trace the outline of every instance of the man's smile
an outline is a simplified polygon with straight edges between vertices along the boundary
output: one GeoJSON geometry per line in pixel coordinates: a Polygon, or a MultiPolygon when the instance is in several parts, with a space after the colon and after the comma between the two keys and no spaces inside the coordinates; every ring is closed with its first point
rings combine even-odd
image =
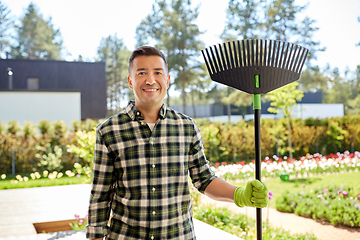
{"type": "Polygon", "coordinates": [[[154,92],[159,90],[157,89],[143,89],[143,91],[148,92],[154,92]]]}

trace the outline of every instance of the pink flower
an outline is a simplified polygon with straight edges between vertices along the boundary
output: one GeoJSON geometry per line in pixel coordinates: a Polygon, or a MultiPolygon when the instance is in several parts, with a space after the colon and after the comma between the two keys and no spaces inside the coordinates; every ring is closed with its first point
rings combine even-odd
{"type": "Polygon", "coordinates": [[[343,191],[339,190],[336,192],[340,195],[342,192],[343,191]]]}
{"type": "Polygon", "coordinates": [[[80,217],[80,216],[76,214],[74,216],[78,221],[80,217]]]}
{"type": "Polygon", "coordinates": [[[84,218],[85,221],[88,217],[88,214],[86,214],[84,218]]]}
{"type": "Polygon", "coordinates": [[[360,200],[360,194],[357,196],[358,200],[360,200]]]}
{"type": "Polygon", "coordinates": [[[302,186],[304,189],[306,185],[304,184],[302,186]]]}
{"type": "Polygon", "coordinates": [[[328,189],[324,189],[324,193],[328,193],[328,189]]]}
{"type": "Polygon", "coordinates": [[[77,174],[77,178],[80,178],[82,176],[79,174],[77,174]]]}
{"type": "Polygon", "coordinates": [[[271,200],[273,195],[272,191],[269,191],[269,200],[271,200]]]}
{"type": "Polygon", "coordinates": [[[78,222],[79,227],[80,226],[84,223],[83,219],[80,219],[78,222]]]}
{"type": "Polygon", "coordinates": [[[348,193],[345,191],[343,191],[343,196],[346,197],[348,196],[348,193]]]}

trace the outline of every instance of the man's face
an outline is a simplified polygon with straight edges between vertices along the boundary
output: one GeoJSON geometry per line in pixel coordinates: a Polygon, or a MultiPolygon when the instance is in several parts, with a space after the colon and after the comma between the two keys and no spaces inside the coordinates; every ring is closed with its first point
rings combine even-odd
{"type": "Polygon", "coordinates": [[[163,59],[159,56],[139,56],[134,59],[130,70],[130,74],[128,78],[129,87],[134,91],[135,99],[135,106],[141,106],[145,107],[151,104],[160,108],[166,95],[167,90],[169,86],[170,75],[168,75],[167,68],[165,63],[163,59]]]}

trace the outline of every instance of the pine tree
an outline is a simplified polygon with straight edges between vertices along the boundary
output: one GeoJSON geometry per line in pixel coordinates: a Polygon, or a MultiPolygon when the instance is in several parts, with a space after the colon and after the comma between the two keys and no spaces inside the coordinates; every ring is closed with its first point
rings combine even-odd
{"type": "Polygon", "coordinates": [[[0,57],[1,59],[4,54],[4,53],[8,51],[10,46],[10,35],[9,31],[13,26],[13,22],[10,16],[10,11],[7,6],[0,1],[0,57]]]}
{"type": "Polygon", "coordinates": [[[115,114],[120,111],[120,103],[122,100],[126,100],[128,96],[131,91],[128,91],[127,82],[127,69],[128,64],[127,61],[131,53],[125,46],[122,39],[119,39],[116,34],[113,36],[109,36],[101,40],[97,53],[99,61],[105,62],[106,66],[107,95],[108,116],[111,116],[115,114]]]}
{"type": "MultiPolygon", "coordinates": [[[[141,21],[140,25],[136,28],[137,42],[138,46],[149,44],[155,45],[158,48],[163,51],[167,58],[170,73],[173,80],[170,84],[181,90],[183,99],[183,112],[186,113],[186,88],[198,80],[199,73],[202,72],[201,63],[196,59],[199,55],[199,50],[203,48],[203,42],[198,38],[202,34],[195,22],[199,14],[198,7],[192,8],[190,0],[156,0],[152,7],[152,12],[146,18],[141,21]]],[[[169,103],[169,93],[168,95],[168,105],[169,103]]]]}
{"type": "Polygon", "coordinates": [[[54,60],[58,60],[62,59],[61,55],[62,45],[63,44],[60,29],[55,29],[52,23],[51,16],[49,19],[45,20],[42,15],[39,11],[38,7],[32,3],[30,3],[26,10],[24,15],[21,19],[21,26],[16,26],[17,32],[17,46],[12,49],[12,55],[16,58],[33,59],[54,60]]]}

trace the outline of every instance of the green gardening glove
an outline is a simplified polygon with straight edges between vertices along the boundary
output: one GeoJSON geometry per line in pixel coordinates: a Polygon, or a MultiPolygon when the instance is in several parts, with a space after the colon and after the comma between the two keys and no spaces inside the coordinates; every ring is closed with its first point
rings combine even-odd
{"type": "Polygon", "coordinates": [[[237,206],[242,207],[246,206],[249,207],[263,208],[267,206],[269,200],[268,199],[268,189],[265,183],[261,182],[258,180],[252,180],[247,183],[247,184],[245,189],[241,187],[239,187],[235,190],[234,197],[234,201],[237,206]]]}

